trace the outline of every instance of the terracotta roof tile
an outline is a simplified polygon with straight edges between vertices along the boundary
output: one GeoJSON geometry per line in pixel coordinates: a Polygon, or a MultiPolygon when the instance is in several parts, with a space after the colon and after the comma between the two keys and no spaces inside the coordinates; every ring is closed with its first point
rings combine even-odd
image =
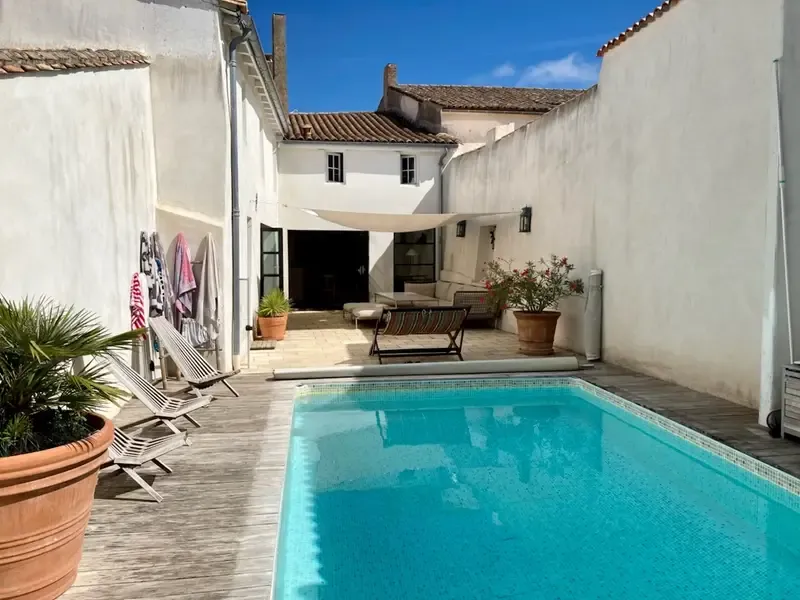
{"type": "Polygon", "coordinates": [[[457,140],[450,135],[429,133],[414,127],[393,115],[374,112],[340,112],[336,113],[289,113],[290,129],[285,139],[297,141],[417,144],[458,144],[457,140]]]}
{"type": "Polygon", "coordinates": [[[611,49],[619,45],[634,34],[656,20],[680,2],[680,0],[665,0],[652,12],[637,21],[617,36],[602,46],[597,52],[597,56],[601,57],[611,49]]]}
{"type": "Polygon", "coordinates": [[[14,75],[23,73],[60,70],[90,69],[145,64],[149,63],[148,58],[141,53],[123,50],[63,49],[0,49],[0,75],[14,75]]]}
{"type": "Polygon", "coordinates": [[[460,85],[413,85],[401,84],[393,88],[419,101],[429,101],[451,110],[474,110],[494,112],[511,112],[544,113],[582,93],[585,90],[512,87],[472,86],[460,85]]]}

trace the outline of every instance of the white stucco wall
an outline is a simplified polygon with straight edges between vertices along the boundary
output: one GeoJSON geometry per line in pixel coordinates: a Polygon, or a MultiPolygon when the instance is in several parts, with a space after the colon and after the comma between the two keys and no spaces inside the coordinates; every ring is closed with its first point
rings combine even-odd
{"type": "Polygon", "coordinates": [[[28,75],[3,78],[0,82],[0,110],[5,117],[0,122],[0,181],[4,199],[0,204],[0,253],[4,257],[0,277],[0,289],[7,298],[19,299],[25,296],[47,295],[60,302],[94,311],[111,331],[117,332],[130,329],[129,288],[132,275],[139,268],[139,232],[153,230],[156,195],[156,180],[148,67],[110,70],[28,75]]]}
{"type": "MultiPolygon", "coordinates": [[[[516,220],[498,223],[495,255],[522,261],[554,253],[571,257],[584,277],[593,266],[605,270],[603,352],[607,360],[746,404],[759,406],[765,257],[773,248],[765,233],[767,216],[776,194],[772,60],[781,53],[781,0],[703,0],[683,3],[605,55],[598,88],[488,146],[453,159],[445,173],[446,211],[516,210],[529,203],[533,208],[533,233],[520,235],[516,220]]],[[[468,274],[475,272],[477,226],[469,238],[454,239],[454,230],[446,232],[444,268],[468,274]]],[[[581,351],[582,299],[563,301],[557,344],[581,351]]],[[[513,329],[513,318],[505,318],[504,328],[513,329]]]]}
{"type": "MultiPolygon", "coordinates": [[[[297,209],[305,208],[360,212],[406,214],[440,212],[440,187],[439,162],[446,149],[438,147],[293,143],[284,143],[280,149],[279,171],[280,175],[280,203],[280,226],[286,230],[340,230],[345,229],[297,209]],[[345,183],[329,183],[325,181],[326,152],[342,152],[344,156],[345,183]],[[404,185],[400,183],[400,155],[413,154],[417,160],[417,185],[404,185]]],[[[393,289],[393,233],[371,232],[369,244],[370,291],[384,291],[393,289]]]]}
{"type": "Polygon", "coordinates": [[[492,129],[499,127],[504,128],[510,125],[516,129],[536,119],[538,115],[514,113],[481,112],[473,111],[459,111],[443,110],[442,115],[442,126],[444,131],[455,136],[461,143],[482,143],[486,141],[487,135],[492,129]]]}
{"type": "MultiPolygon", "coordinates": [[[[222,346],[225,365],[230,365],[231,259],[229,136],[227,89],[227,33],[223,35],[218,7],[204,0],[121,0],[110,3],[104,0],[4,0],[0,5],[0,47],[90,48],[117,48],[141,51],[151,59],[151,67],[143,72],[148,82],[148,100],[152,97],[152,109],[140,113],[147,116],[154,181],[150,209],[150,229],[157,227],[171,259],[176,234],[185,233],[194,257],[203,237],[210,232],[217,242],[220,274],[223,279],[223,309],[225,334],[222,346]]],[[[241,240],[242,294],[242,327],[249,323],[247,300],[253,303],[257,282],[252,276],[247,289],[248,254],[256,265],[259,223],[277,220],[277,181],[274,133],[265,126],[260,104],[243,78],[240,84],[240,146],[242,210],[241,240]],[[247,252],[247,217],[253,221],[253,254],[247,252]]],[[[247,336],[242,335],[242,349],[248,348],[247,336]]],[[[73,275],[80,282],[80,274],[73,275]]]]}

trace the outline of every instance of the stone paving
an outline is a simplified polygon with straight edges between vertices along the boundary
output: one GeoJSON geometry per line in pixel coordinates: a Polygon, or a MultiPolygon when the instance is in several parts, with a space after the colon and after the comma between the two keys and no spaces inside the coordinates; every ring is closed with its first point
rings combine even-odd
{"type": "MultiPolygon", "coordinates": [[[[357,365],[378,364],[377,359],[368,355],[374,331],[374,323],[360,323],[358,328],[343,316],[341,311],[305,311],[290,313],[288,329],[285,340],[277,343],[277,347],[271,350],[263,349],[251,350],[248,372],[269,372],[277,368],[316,367],[338,365],[357,365]]],[[[518,350],[517,335],[483,327],[466,329],[462,354],[465,360],[475,360],[517,358],[523,356],[518,350]]],[[[446,344],[445,336],[408,336],[400,338],[388,338],[380,344],[382,348],[440,346],[446,344]]],[[[457,361],[456,356],[442,357],[420,357],[383,359],[385,364],[405,362],[457,361]]]]}

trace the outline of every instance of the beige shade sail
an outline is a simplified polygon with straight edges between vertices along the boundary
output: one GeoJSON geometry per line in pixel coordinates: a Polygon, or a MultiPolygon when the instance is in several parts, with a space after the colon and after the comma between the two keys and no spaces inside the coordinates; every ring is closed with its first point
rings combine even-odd
{"type": "Polygon", "coordinates": [[[362,231],[381,232],[414,232],[451,225],[463,220],[480,222],[490,224],[499,219],[518,217],[519,212],[481,213],[411,214],[371,213],[337,211],[317,209],[300,208],[304,212],[338,225],[362,231]]]}

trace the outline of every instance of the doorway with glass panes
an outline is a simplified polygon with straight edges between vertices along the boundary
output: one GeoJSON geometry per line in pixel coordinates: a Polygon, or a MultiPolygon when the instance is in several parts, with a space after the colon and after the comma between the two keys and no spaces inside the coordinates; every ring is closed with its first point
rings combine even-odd
{"type": "Polygon", "coordinates": [[[431,229],[422,231],[394,233],[394,292],[403,292],[405,283],[430,283],[436,281],[436,229],[431,229]]]}
{"type": "Polygon", "coordinates": [[[260,296],[264,296],[273,289],[283,289],[283,238],[283,233],[281,229],[270,227],[262,224],[261,229],[260,262],[261,270],[260,283],[259,288],[260,292],[260,296]]]}

